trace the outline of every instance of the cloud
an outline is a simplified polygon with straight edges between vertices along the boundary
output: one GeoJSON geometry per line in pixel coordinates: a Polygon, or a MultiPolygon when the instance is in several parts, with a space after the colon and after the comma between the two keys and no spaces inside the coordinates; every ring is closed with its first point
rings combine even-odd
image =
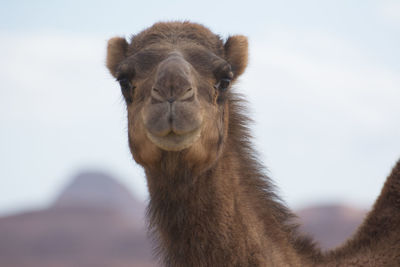
{"type": "Polygon", "coordinates": [[[400,78],[399,73],[382,63],[370,58],[359,49],[353,46],[350,42],[330,36],[313,32],[289,32],[285,30],[279,30],[277,34],[272,33],[268,40],[256,41],[252,49],[251,67],[249,75],[254,76],[249,79],[249,87],[254,88],[251,93],[262,96],[269,97],[275,95],[289,99],[293,104],[303,108],[318,107],[340,114],[346,114],[353,119],[361,121],[371,128],[378,127],[383,127],[395,119],[393,114],[399,114],[400,110],[398,103],[400,96],[400,78]],[[258,77],[262,77],[263,84],[252,84],[258,77]],[[321,107],[320,102],[324,102],[323,107],[321,107]],[[279,34],[284,31],[287,34],[279,34]]]}
{"type": "Polygon", "coordinates": [[[42,33],[19,35],[15,34],[2,34],[0,41],[0,52],[2,60],[0,66],[0,78],[3,85],[0,102],[0,120],[36,120],[53,123],[92,119],[100,119],[113,112],[121,112],[114,106],[120,106],[120,94],[104,66],[105,46],[106,42],[103,38],[68,35],[62,35],[51,33],[42,33]],[[106,102],[115,105],[106,107],[106,102]]]}
{"type": "Polygon", "coordinates": [[[378,9],[381,15],[385,20],[389,22],[398,24],[399,26],[400,20],[400,2],[392,0],[388,0],[380,2],[380,8],[378,9]]]}

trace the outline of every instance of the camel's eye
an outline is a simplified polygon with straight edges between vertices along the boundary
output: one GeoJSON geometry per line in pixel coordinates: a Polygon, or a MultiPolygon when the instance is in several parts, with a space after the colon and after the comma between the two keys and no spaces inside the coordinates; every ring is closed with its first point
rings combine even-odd
{"type": "Polygon", "coordinates": [[[229,87],[231,83],[231,79],[225,78],[223,79],[221,79],[215,86],[215,88],[221,91],[222,92],[226,91],[229,87]]]}
{"type": "Polygon", "coordinates": [[[122,91],[129,91],[132,86],[130,81],[128,80],[130,79],[125,78],[121,78],[119,79],[118,80],[118,81],[120,85],[122,91]]]}
{"type": "Polygon", "coordinates": [[[128,103],[131,103],[132,101],[132,92],[135,87],[132,85],[131,81],[127,78],[118,78],[118,81],[120,85],[122,93],[128,103]]]}

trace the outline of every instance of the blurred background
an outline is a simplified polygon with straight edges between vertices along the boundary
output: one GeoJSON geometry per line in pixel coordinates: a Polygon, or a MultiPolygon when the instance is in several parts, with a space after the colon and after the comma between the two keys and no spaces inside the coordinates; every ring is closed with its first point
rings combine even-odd
{"type": "Polygon", "coordinates": [[[249,67],[234,90],[242,92],[249,101],[249,114],[253,119],[254,143],[286,203],[298,214],[303,230],[316,238],[323,248],[335,247],[354,231],[378,195],[386,177],[400,156],[400,2],[393,0],[337,1],[195,1],[72,1],[1,1],[0,14],[0,266],[55,266],[158,266],[151,258],[151,246],[144,227],[144,211],[148,196],[143,171],[131,158],[127,143],[126,114],[119,87],[105,68],[105,52],[107,40],[114,36],[131,36],[158,21],[189,20],[203,24],[224,38],[232,34],[243,34],[249,37],[250,57],[249,67]]]}

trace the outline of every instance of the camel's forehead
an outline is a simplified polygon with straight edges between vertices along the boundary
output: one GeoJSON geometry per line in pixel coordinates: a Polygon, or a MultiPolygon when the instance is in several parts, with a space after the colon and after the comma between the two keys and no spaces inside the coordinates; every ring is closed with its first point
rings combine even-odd
{"type": "Polygon", "coordinates": [[[191,43],[195,47],[202,47],[209,50],[217,55],[223,56],[223,43],[220,37],[212,32],[207,28],[199,24],[186,22],[168,22],[166,23],[157,23],[132,37],[129,54],[133,54],[141,50],[151,47],[155,47],[159,46],[160,48],[165,47],[181,46],[182,44],[186,44],[186,49],[191,43]]]}

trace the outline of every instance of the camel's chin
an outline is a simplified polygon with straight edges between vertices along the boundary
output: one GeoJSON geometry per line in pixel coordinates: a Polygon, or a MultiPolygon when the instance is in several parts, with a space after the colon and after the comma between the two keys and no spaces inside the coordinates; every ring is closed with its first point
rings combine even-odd
{"type": "Polygon", "coordinates": [[[179,135],[172,132],[164,136],[157,136],[147,131],[147,136],[153,144],[160,148],[161,149],[167,151],[180,151],[188,148],[191,146],[200,138],[201,134],[201,126],[193,131],[183,134],[179,135]]]}

